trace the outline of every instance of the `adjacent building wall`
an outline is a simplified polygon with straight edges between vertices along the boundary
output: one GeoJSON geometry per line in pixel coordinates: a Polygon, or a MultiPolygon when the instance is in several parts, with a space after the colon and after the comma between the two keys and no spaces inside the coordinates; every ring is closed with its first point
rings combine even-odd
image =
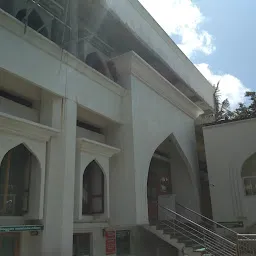
{"type": "Polygon", "coordinates": [[[210,187],[213,215],[214,220],[219,221],[233,221],[244,220],[246,226],[251,226],[256,220],[256,196],[245,196],[244,188],[241,174],[242,166],[246,159],[256,152],[256,145],[254,140],[256,128],[256,119],[249,119],[251,120],[246,120],[208,126],[203,128],[207,163],[210,187]]]}

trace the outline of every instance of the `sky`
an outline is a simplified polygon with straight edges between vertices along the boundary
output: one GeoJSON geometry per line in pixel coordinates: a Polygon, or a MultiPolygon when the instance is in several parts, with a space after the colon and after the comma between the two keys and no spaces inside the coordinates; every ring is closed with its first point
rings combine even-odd
{"type": "Polygon", "coordinates": [[[254,24],[256,23],[256,0],[139,0],[142,4],[165,31],[169,35],[200,71],[213,85],[220,81],[219,85],[222,99],[229,99],[231,109],[235,109],[239,102],[245,102],[244,94],[247,90],[256,90],[256,84],[254,81],[256,53],[255,49],[256,45],[256,40],[254,24]]]}

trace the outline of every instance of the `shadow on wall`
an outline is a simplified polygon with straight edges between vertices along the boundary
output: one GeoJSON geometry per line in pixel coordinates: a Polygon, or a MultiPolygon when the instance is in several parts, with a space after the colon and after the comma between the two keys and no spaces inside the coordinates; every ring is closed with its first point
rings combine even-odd
{"type": "Polygon", "coordinates": [[[193,172],[189,162],[177,141],[173,135],[171,135],[161,143],[155,151],[152,157],[149,168],[147,184],[147,192],[148,212],[149,222],[153,223],[158,220],[158,206],[160,198],[170,198],[165,202],[173,202],[167,205],[161,205],[175,211],[175,202],[179,203],[196,211],[199,211],[199,201],[197,188],[194,181],[193,172]]]}
{"type": "Polygon", "coordinates": [[[159,255],[163,256],[178,255],[178,249],[172,246],[161,239],[140,227],[138,227],[136,233],[136,242],[137,242],[135,247],[136,253],[136,255],[147,256],[152,256],[159,255]]]}
{"type": "Polygon", "coordinates": [[[100,56],[97,52],[93,52],[89,54],[88,54],[85,60],[85,63],[102,74],[115,82],[118,82],[118,75],[117,70],[113,61],[109,61],[105,62],[100,56]]]}
{"type": "Polygon", "coordinates": [[[31,13],[25,9],[22,9],[17,13],[16,18],[25,24],[26,24],[30,27],[44,36],[48,38],[48,32],[46,28],[45,29],[45,25],[40,16],[34,9],[31,13]]]}

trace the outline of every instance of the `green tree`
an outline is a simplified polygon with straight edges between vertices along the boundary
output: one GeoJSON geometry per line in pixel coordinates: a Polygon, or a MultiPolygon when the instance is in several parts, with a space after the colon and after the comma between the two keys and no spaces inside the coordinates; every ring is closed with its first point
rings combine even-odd
{"type": "Polygon", "coordinates": [[[249,104],[241,103],[239,103],[239,105],[232,113],[231,119],[246,119],[256,117],[256,92],[249,91],[245,93],[245,97],[249,102],[249,104]]]}
{"type": "Polygon", "coordinates": [[[219,81],[215,87],[214,97],[215,111],[215,121],[217,122],[224,119],[229,118],[232,116],[232,112],[230,110],[230,104],[228,99],[221,101],[221,95],[219,87],[220,81],[219,81]]]}

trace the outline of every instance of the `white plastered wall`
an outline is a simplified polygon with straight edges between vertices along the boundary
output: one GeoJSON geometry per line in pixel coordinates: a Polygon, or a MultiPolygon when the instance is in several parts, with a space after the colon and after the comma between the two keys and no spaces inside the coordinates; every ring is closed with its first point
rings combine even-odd
{"type": "Polygon", "coordinates": [[[254,119],[210,126],[203,129],[207,164],[210,186],[211,200],[214,220],[226,222],[227,221],[244,221],[245,226],[252,226],[256,221],[255,213],[256,209],[256,196],[245,196],[243,181],[241,177],[241,173],[243,164],[252,154],[256,152],[256,146],[253,138],[254,138],[256,127],[256,120],[254,119]]]}

